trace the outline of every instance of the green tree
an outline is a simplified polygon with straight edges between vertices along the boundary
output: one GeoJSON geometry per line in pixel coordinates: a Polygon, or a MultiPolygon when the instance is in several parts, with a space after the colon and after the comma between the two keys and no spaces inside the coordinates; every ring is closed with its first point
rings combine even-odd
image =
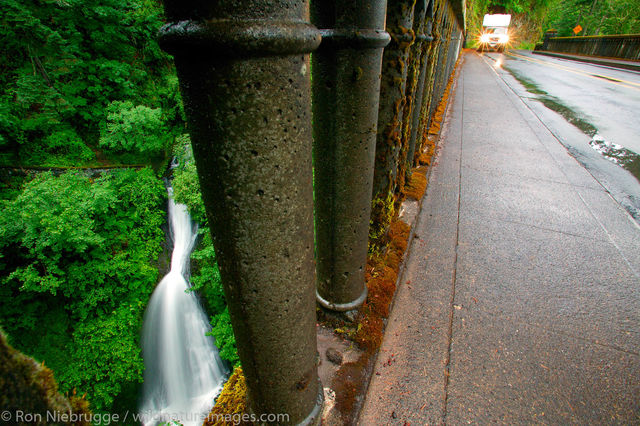
{"type": "MultiPolygon", "coordinates": [[[[172,62],[160,51],[154,37],[162,22],[162,8],[158,1],[148,0],[4,0],[0,9],[0,41],[3,47],[0,54],[0,159],[4,164],[51,165],[89,163],[104,159],[97,148],[100,126],[106,119],[105,109],[115,101],[143,105],[153,110],[160,109],[168,131],[180,135],[184,126],[179,111],[179,99],[172,62]]],[[[155,146],[134,152],[155,151],[155,146]]],[[[158,144],[157,140],[147,140],[150,145],[158,144]]]]}
{"type": "Polygon", "coordinates": [[[164,187],[150,169],[114,171],[94,180],[76,173],[67,173],[57,177],[49,173],[41,174],[26,184],[22,192],[15,199],[2,201],[3,214],[0,218],[0,294],[0,323],[16,347],[39,360],[43,360],[55,373],[62,391],[88,392],[88,399],[97,410],[107,410],[126,382],[141,382],[143,365],[138,342],[143,311],[158,278],[156,262],[165,236],[160,227],[164,223],[163,202],[165,195],[164,187]]]}
{"type": "Polygon", "coordinates": [[[584,29],[577,35],[601,35],[624,34],[635,34],[640,33],[640,2],[636,0],[569,0],[565,1],[553,0],[546,27],[557,29],[559,36],[574,36],[573,29],[578,24],[584,29]]]}
{"type": "Polygon", "coordinates": [[[146,155],[163,156],[173,139],[169,133],[163,121],[161,108],[152,108],[142,105],[135,106],[129,101],[114,101],[107,106],[106,120],[101,129],[100,146],[118,152],[132,152],[146,155]]]}

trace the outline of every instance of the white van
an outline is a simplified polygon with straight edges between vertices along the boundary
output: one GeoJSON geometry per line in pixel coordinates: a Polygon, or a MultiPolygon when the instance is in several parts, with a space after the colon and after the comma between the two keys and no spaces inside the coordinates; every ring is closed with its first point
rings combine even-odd
{"type": "Polygon", "coordinates": [[[509,41],[508,29],[511,19],[511,14],[485,14],[483,21],[483,26],[482,33],[479,38],[479,42],[478,51],[492,50],[494,51],[503,52],[509,41]]]}

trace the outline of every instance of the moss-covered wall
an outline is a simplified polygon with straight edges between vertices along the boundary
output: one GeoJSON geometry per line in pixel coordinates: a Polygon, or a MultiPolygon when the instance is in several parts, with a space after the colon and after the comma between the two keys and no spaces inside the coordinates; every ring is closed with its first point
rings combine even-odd
{"type": "Polygon", "coordinates": [[[52,371],[44,365],[14,349],[8,342],[4,333],[0,329],[0,405],[3,423],[17,425],[46,425],[55,424],[78,425],[90,425],[92,416],[87,401],[82,397],[73,395],[66,397],[60,394],[52,371]]]}

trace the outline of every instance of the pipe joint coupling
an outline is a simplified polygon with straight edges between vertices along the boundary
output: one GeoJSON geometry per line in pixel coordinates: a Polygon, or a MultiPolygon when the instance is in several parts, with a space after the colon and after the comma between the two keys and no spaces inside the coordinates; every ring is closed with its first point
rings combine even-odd
{"type": "Polygon", "coordinates": [[[416,41],[419,42],[432,42],[434,39],[431,35],[427,34],[420,34],[416,36],[416,41]]]}
{"type": "Polygon", "coordinates": [[[392,38],[385,30],[367,29],[322,29],[320,32],[322,36],[322,46],[331,45],[340,48],[369,49],[376,49],[386,47],[392,38]]]}
{"type": "Polygon", "coordinates": [[[358,298],[351,302],[345,303],[334,303],[327,300],[322,297],[316,289],[316,298],[318,303],[323,307],[327,309],[339,312],[344,312],[348,311],[353,310],[359,307],[363,304],[367,297],[368,292],[366,284],[362,293],[358,298]]]}
{"type": "Polygon", "coordinates": [[[300,54],[312,52],[320,45],[321,39],[320,31],[309,23],[299,22],[264,20],[251,20],[239,21],[223,19],[215,19],[206,21],[185,20],[166,24],[159,31],[159,41],[162,48],[172,55],[187,53],[210,56],[214,54],[229,57],[249,57],[278,56],[290,54],[300,54]]]}

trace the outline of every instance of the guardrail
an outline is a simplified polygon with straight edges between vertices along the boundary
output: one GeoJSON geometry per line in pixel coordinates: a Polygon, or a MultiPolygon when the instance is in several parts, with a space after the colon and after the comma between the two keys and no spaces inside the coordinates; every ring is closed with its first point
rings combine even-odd
{"type": "Polygon", "coordinates": [[[406,176],[426,142],[424,133],[458,58],[464,31],[465,0],[416,0],[345,2],[282,0],[218,0],[215,7],[200,1],[164,0],[169,23],[161,29],[161,44],[175,59],[205,205],[210,218],[216,252],[239,353],[250,394],[249,406],[254,414],[287,413],[292,424],[315,424],[321,411],[323,392],[316,369],[316,300],[327,309],[338,311],[355,309],[367,298],[364,276],[370,222],[384,237],[399,200],[406,176]]]}
{"type": "Polygon", "coordinates": [[[604,57],[640,61],[640,34],[622,35],[591,36],[569,37],[555,37],[555,32],[547,32],[543,43],[536,46],[536,50],[573,54],[604,57]]]}

